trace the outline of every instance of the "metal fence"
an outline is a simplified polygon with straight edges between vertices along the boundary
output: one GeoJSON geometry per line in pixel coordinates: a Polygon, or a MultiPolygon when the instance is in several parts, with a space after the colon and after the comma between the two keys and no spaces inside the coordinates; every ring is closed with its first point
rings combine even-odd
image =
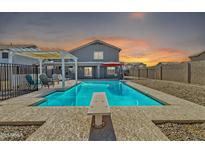
{"type": "Polygon", "coordinates": [[[16,64],[0,63],[0,100],[3,100],[8,99],[14,97],[32,92],[38,90],[38,66],[34,65],[26,65],[16,64]],[[26,78],[26,75],[30,77],[31,80],[27,80],[26,78]]]}

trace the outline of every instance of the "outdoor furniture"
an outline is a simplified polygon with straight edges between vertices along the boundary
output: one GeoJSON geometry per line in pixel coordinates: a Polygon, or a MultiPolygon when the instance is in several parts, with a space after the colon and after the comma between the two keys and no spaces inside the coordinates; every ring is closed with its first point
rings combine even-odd
{"type": "Polygon", "coordinates": [[[39,76],[42,86],[47,86],[49,88],[50,85],[53,85],[54,88],[54,82],[48,78],[46,74],[42,74],[39,76]]]}
{"type": "Polygon", "coordinates": [[[28,73],[25,77],[28,84],[27,84],[30,89],[35,88],[38,86],[38,83],[33,80],[31,75],[29,74],[28,73]]]}
{"type": "Polygon", "coordinates": [[[53,74],[52,77],[53,82],[57,82],[59,85],[60,79],[58,74],[53,74]]]}
{"type": "Polygon", "coordinates": [[[95,94],[94,92],[92,98],[89,109],[88,110],[88,115],[91,115],[95,117],[95,121],[94,125],[96,128],[100,128],[104,126],[106,124],[103,121],[103,116],[105,115],[109,115],[111,114],[106,95],[104,92],[96,92],[95,94]]]}

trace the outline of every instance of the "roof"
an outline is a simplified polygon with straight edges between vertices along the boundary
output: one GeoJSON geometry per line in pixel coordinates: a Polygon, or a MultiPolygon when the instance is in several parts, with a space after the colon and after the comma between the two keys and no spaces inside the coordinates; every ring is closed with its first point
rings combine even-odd
{"type": "Polygon", "coordinates": [[[160,65],[173,64],[179,64],[181,62],[160,62],[156,65],[160,65]]]}
{"type": "Polygon", "coordinates": [[[190,56],[189,57],[189,58],[196,57],[197,57],[205,53],[205,51],[201,52],[197,54],[190,56]]]}
{"type": "Polygon", "coordinates": [[[124,64],[127,65],[147,65],[141,62],[128,62],[124,64]]]}
{"type": "Polygon", "coordinates": [[[0,50],[3,50],[11,48],[37,48],[37,46],[32,44],[0,44],[0,50]]]}
{"type": "Polygon", "coordinates": [[[79,47],[73,49],[68,52],[72,52],[80,49],[88,46],[92,44],[98,43],[103,44],[112,48],[116,49],[120,51],[121,49],[115,46],[100,40],[96,40],[92,41],[79,47]]]}

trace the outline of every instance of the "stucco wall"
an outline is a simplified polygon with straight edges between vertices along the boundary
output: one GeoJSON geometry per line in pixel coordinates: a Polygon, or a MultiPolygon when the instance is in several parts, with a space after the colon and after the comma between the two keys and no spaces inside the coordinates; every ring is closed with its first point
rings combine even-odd
{"type": "Polygon", "coordinates": [[[162,80],[176,81],[181,82],[186,82],[187,84],[188,80],[188,63],[182,63],[178,64],[168,64],[162,65],[162,80]]]}
{"type": "MultiPolygon", "coordinates": [[[[14,64],[23,64],[28,65],[37,64],[40,62],[36,59],[27,57],[18,55],[14,55],[12,58],[14,64]]],[[[2,52],[0,52],[0,63],[8,63],[9,62],[8,59],[2,59],[2,52]]]]}
{"type": "Polygon", "coordinates": [[[18,64],[25,64],[28,65],[37,64],[40,62],[36,59],[27,57],[16,55],[14,55],[13,58],[13,63],[18,64]]]}
{"type": "Polygon", "coordinates": [[[191,83],[197,84],[201,84],[205,85],[205,61],[198,61],[196,62],[191,62],[191,83]]]}

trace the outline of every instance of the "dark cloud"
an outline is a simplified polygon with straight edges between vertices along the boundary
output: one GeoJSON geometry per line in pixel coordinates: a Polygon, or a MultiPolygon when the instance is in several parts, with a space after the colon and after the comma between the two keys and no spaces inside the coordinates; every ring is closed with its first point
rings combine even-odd
{"type": "Polygon", "coordinates": [[[72,46],[72,44],[76,44],[85,38],[89,40],[96,38],[104,39],[114,44],[123,48],[122,53],[126,55],[123,57],[130,56],[129,58],[142,57],[148,56],[147,53],[151,53],[156,51],[150,49],[157,49],[157,53],[162,52],[161,49],[165,49],[168,53],[172,53],[171,55],[167,54],[169,56],[179,52],[182,58],[187,56],[186,52],[194,53],[205,50],[205,33],[204,29],[205,25],[205,13],[62,13],[2,13],[0,15],[0,42],[9,42],[14,41],[24,43],[22,42],[36,43],[37,45],[48,46],[55,46],[68,48],[68,46],[72,46]],[[168,49],[173,49],[172,51],[168,52],[168,49]],[[179,51],[185,51],[185,53],[181,52],[179,51]]]}

